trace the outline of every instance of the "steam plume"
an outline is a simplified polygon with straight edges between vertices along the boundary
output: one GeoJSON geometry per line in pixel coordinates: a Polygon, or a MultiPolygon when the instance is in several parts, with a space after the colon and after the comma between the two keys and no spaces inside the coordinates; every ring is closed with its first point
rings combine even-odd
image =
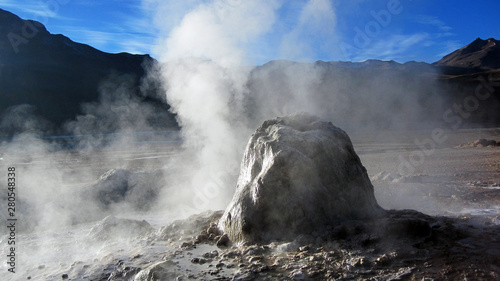
{"type": "MultiPolygon", "coordinates": [[[[353,130],[403,128],[412,122],[422,122],[423,115],[430,118],[441,103],[435,93],[435,84],[421,81],[417,74],[397,71],[381,62],[379,66],[363,68],[346,63],[297,63],[286,61],[272,61],[262,66],[248,67],[256,56],[256,41],[264,46],[269,34],[280,34],[280,54],[292,59],[305,59],[312,55],[312,47],[304,42],[317,42],[320,37],[335,36],[336,12],[331,2],[324,0],[311,0],[300,3],[295,27],[283,33],[283,27],[278,21],[281,9],[290,4],[279,1],[227,1],[190,2],[193,8],[173,6],[174,17],[179,17],[179,25],[173,26],[167,13],[156,15],[158,27],[165,32],[155,49],[163,65],[161,78],[165,84],[167,101],[177,115],[186,149],[174,162],[177,170],[169,180],[170,184],[162,201],[169,206],[184,206],[177,209],[183,214],[197,212],[210,208],[220,209],[225,207],[234,191],[234,186],[243,149],[251,133],[263,120],[300,111],[306,111],[333,121],[342,128],[353,130]],[[179,16],[179,11],[185,12],[184,16],[179,16]]],[[[172,3],[149,0],[147,4],[156,3],[157,12],[164,13],[172,3]]],[[[320,46],[326,49],[332,46],[320,46]]]]}
{"type": "MultiPolygon", "coordinates": [[[[249,136],[250,131],[243,116],[244,112],[244,101],[249,68],[241,67],[248,63],[247,50],[250,43],[257,39],[271,28],[275,19],[276,10],[279,6],[277,1],[214,1],[207,3],[201,3],[183,17],[179,25],[172,29],[168,37],[160,42],[161,58],[164,63],[163,78],[167,86],[167,99],[177,116],[188,151],[176,161],[176,167],[183,167],[173,180],[175,185],[182,186],[184,195],[179,195],[177,191],[169,190],[167,198],[193,198],[186,204],[199,211],[208,208],[223,208],[232,192],[230,186],[234,183],[244,143],[249,136]]],[[[177,202],[168,200],[173,204],[177,202]]]]}

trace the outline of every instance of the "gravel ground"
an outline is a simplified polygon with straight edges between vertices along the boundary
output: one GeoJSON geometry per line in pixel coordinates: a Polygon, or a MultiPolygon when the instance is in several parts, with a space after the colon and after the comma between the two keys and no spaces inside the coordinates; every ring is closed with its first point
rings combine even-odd
{"type": "MultiPolygon", "coordinates": [[[[410,132],[383,132],[366,135],[352,135],[353,144],[371,178],[378,202],[389,211],[386,217],[370,221],[350,221],[328,228],[327,232],[301,236],[292,241],[279,241],[263,245],[234,245],[221,240],[222,234],[214,226],[222,212],[208,212],[170,223],[147,214],[134,214],[133,219],[139,218],[138,224],[123,219],[124,225],[146,225],[144,230],[133,231],[134,235],[112,239],[117,232],[107,227],[95,228],[96,223],[81,224],[68,229],[56,229],[40,233],[19,233],[19,271],[14,275],[5,275],[6,265],[2,264],[1,280],[498,280],[500,275],[500,148],[466,145],[481,139],[500,141],[499,129],[467,130],[444,132],[446,141],[429,143],[433,136],[432,131],[410,132]],[[94,233],[92,229],[102,229],[111,233],[94,233]],[[152,224],[145,224],[142,218],[152,224]]],[[[87,165],[84,158],[62,164],[67,170],[88,167],[98,174],[110,168],[134,167],[132,171],[160,166],[172,151],[157,149],[117,154],[115,160],[103,157],[101,166],[87,165]],[[112,163],[120,163],[121,167],[117,167],[112,163]]],[[[2,256],[7,252],[6,236],[1,236],[2,256]]],[[[108,220],[120,225],[120,219],[108,220]]],[[[126,213],[118,217],[131,219],[126,213]]]]}

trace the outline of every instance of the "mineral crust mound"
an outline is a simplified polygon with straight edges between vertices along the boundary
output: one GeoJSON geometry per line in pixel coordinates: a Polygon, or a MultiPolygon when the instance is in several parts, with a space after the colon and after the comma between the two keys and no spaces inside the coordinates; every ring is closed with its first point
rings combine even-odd
{"type": "Polygon", "coordinates": [[[219,226],[223,232],[227,234],[232,242],[259,242],[291,240],[302,234],[320,233],[330,226],[334,226],[343,221],[355,219],[368,219],[381,216],[386,213],[378,204],[374,195],[374,190],[367,173],[354,149],[350,139],[346,132],[330,123],[308,113],[299,113],[265,121],[252,136],[247,145],[241,165],[240,172],[234,196],[219,222],[219,226]]]}

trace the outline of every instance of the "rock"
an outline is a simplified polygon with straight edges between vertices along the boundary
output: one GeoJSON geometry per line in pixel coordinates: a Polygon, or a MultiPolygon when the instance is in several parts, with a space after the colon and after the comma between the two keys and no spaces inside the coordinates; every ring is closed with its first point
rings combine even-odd
{"type": "Polygon", "coordinates": [[[276,251],[280,253],[288,252],[292,252],[297,251],[299,247],[297,241],[292,241],[294,242],[291,242],[279,244],[276,247],[276,251]]]}
{"type": "Polygon", "coordinates": [[[132,173],[126,170],[122,169],[111,169],[102,175],[99,179],[98,183],[93,187],[96,193],[96,197],[100,200],[101,204],[106,206],[112,203],[116,203],[124,200],[126,195],[129,191],[131,187],[128,185],[128,181],[132,173]]]}
{"type": "Polygon", "coordinates": [[[221,269],[216,269],[214,270],[209,270],[208,274],[213,275],[218,275],[220,273],[221,269]]]}
{"type": "Polygon", "coordinates": [[[140,172],[133,173],[127,170],[121,169],[111,169],[102,175],[97,183],[90,187],[84,192],[84,196],[89,197],[89,199],[98,202],[99,206],[104,209],[108,209],[110,205],[124,202],[129,204],[135,208],[141,210],[148,210],[156,199],[162,184],[163,179],[161,171],[148,173],[140,172]]]}
{"type": "Polygon", "coordinates": [[[266,249],[264,246],[250,245],[252,246],[248,246],[243,252],[243,255],[261,255],[265,253],[266,249]]]}
{"type": "Polygon", "coordinates": [[[242,162],[235,195],[219,222],[219,226],[229,237],[234,242],[244,241],[253,242],[279,240],[292,240],[299,235],[323,230],[327,225],[335,225],[342,221],[350,219],[367,219],[385,214],[384,210],[377,204],[374,194],[374,190],[367,173],[353,147],[348,135],[330,122],[322,121],[318,117],[303,113],[265,121],[252,136],[247,146],[242,162]]]}
{"type": "Polygon", "coordinates": [[[487,147],[495,147],[500,146],[500,142],[495,141],[497,140],[477,139],[479,140],[472,141],[465,144],[458,145],[457,148],[480,147],[478,148],[487,147]]]}
{"type": "Polygon", "coordinates": [[[179,274],[175,272],[174,264],[170,261],[162,261],[154,264],[142,270],[135,276],[134,281],[143,281],[164,280],[178,280],[179,274]]]}
{"type": "Polygon", "coordinates": [[[190,250],[195,248],[195,243],[191,242],[183,242],[180,247],[181,248],[184,250],[190,250]]]}
{"type": "Polygon", "coordinates": [[[249,263],[252,263],[261,261],[264,258],[261,256],[251,256],[248,260],[249,263]]]}
{"type": "Polygon", "coordinates": [[[307,277],[306,276],[302,271],[295,271],[290,274],[290,279],[295,280],[303,280],[307,277]]]}
{"type": "Polygon", "coordinates": [[[202,255],[203,258],[208,259],[213,259],[219,255],[219,254],[215,249],[214,251],[208,252],[202,255]]]}
{"type": "Polygon", "coordinates": [[[142,221],[129,219],[117,218],[113,216],[108,216],[102,220],[92,227],[89,233],[89,237],[99,240],[105,240],[119,238],[133,238],[143,236],[151,233],[155,231],[155,230],[147,221],[143,220],[142,221]]]}
{"type": "Polygon", "coordinates": [[[173,222],[167,226],[161,228],[156,235],[158,240],[169,240],[167,239],[177,240],[187,235],[191,235],[195,236],[198,232],[200,235],[200,242],[204,242],[204,239],[208,239],[208,236],[206,230],[210,227],[211,223],[219,221],[224,211],[207,211],[202,213],[190,216],[186,219],[181,220],[177,220],[173,222]]]}
{"type": "Polygon", "coordinates": [[[124,264],[120,264],[120,265],[116,267],[114,271],[110,274],[107,280],[129,280],[133,278],[139,271],[140,273],[140,268],[125,266],[122,265],[124,264]]]}
{"type": "Polygon", "coordinates": [[[192,259],[191,258],[191,263],[196,264],[204,264],[208,261],[206,259],[197,257],[192,259]]]}
{"type": "Polygon", "coordinates": [[[222,247],[228,247],[230,244],[230,240],[228,235],[226,234],[224,234],[218,239],[216,243],[217,247],[221,248],[222,247]]]}
{"type": "Polygon", "coordinates": [[[299,247],[299,252],[309,251],[310,249],[311,248],[307,245],[305,246],[299,247]]]}
{"type": "Polygon", "coordinates": [[[496,146],[498,145],[496,141],[494,140],[481,139],[477,140],[472,143],[474,147],[483,147],[492,146],[496,146]]]}
{"type": "Polygon", "coordinates": [[[206,233],[202,233],[198,235],[195,240],[196,243],[200,243],[205,242],[208,238],[208,237],[206,233]]]}
{"type": "Polygon", "coordinates": [[[223,258],[232,259],[241,255],[241,253],[237,251],[233,250],[223,254],[223,258]]]}
{"type": "Polygon", "coordinates": [[[238,271],[233,277],[232,280],[235,281],[248,281],[255,280],[255,275],[257,275],[253,272],[242,271],[238,271]]]}
{"type": "Polygon", "coordinates": [[[219,235],[221,234],[219,229],[217,225],[217,224],[213,223],[215,224],[211,224],[209,228],[208,227],[207,232],[209,235],[212,234],[215,236],[219,235]]]}

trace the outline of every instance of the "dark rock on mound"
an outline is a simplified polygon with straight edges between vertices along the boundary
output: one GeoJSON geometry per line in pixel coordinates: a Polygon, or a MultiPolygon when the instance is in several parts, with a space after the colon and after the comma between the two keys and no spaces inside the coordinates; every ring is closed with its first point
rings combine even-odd
{"type": "Polygon", "coordinates": [[[236,191],[232,201],[219,222],[219,226],[229,237],[234,242],[244,241],[253,242],[294,239],[297,235],[323,231],[328,225],[334,225],[348,219],[367,219],[384,214],[384,210],[380,208],[376,201],[373,188],[366,171],[357,155],[347,134],[330,122],[322,121],[318,117],[302,113],[265,121],[252,136],[247,146],[242,163],[236,191]]]}

